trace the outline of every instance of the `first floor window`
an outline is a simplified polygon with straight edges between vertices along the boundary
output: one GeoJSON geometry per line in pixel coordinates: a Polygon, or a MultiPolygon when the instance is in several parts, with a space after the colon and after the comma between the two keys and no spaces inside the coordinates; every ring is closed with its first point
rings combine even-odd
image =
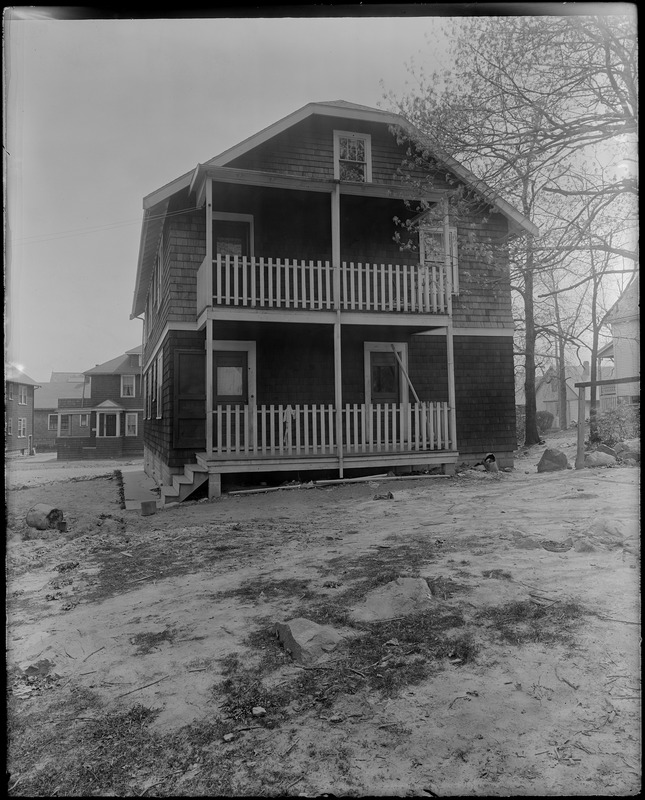
{"type": "Polygon", "coordinates": [[[69,432],[70,428],[70,415],[66,414],[61,415],[61,432],[69,432]]]}
{"type": "Polygon", "coordinates": [[[137,436],[138,430],[138,417],[137,413],[126,413],[125,428],[126,426],[125,435],[128,436],[137,436]]]}
{"type": "Polygon", "coordinates": [[[13,421],[11,417],[8,417],[6,423],[7,435],[11,436],[12,434],[12,423],[13,421]]]}
{"type": "Polygon", "coordinates": [[[26,437],[27,422],[26,418],[18,418],[18,432],[17,434],[20,439],[26,437]]]}
{"type": "Polygon", "coordinates": [[[88,427],[89,425],[89,414],[80,414],[79,425],[81,427],[88,427]]]}
{"type": "Polygon", "coordinates": [[[58,428],[58,414],[49,414],[48,417],[48,431],[56,431],[58,428]]]}

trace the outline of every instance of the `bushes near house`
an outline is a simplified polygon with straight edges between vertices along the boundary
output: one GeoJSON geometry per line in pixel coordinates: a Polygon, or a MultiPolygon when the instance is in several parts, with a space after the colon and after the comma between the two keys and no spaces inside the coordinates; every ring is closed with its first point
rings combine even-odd
{"type": "Polygon", "coordinates": [[[536,420],[538,428],[540,432],[545,432],[551,429],[554,419],[554,415],[548,411],[542,410],[537,412],[536,416],[536,420]]]}
{"type": "Polygon", "coordinates": [[[597,430],[600,441],[610,447],[621,441],[640,437],[640,405],[619,405],[613,409],[600,415],[597,420],[597,430]]]}

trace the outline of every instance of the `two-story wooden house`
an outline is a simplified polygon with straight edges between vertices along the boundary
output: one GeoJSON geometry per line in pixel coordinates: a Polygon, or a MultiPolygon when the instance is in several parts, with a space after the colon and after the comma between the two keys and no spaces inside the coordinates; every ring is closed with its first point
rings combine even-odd
{"type": "MultiPolygon", "coordinates": [[[[34,431],[34,446],[37,452],[49,452],[56,451],[56,443],[59,427],[59,402],[60,398],[75,399],[82,398],[85,390],[85,378],[83,373],[59,372],[52,372],[48,382],[43,382],[35,392],[34,431]]],[[[89,427],[89,415],[82,416],[79,414],[61,418],[60,424],[65,434],[80,435],[88,435],[89,427]]]]}
{"type": "Polygon", "coordinates": [[[433,173],[400,174],[408,145],[399,141],[391,126],[411,132],[407,122],[397,115],[341,101],[310,104],[146,196],[132,315],[144,320],[145,468],[160,483],[166,500],[182,500],[208,479],[210,498],[220,495],[222,475],[330,471],[343,477],[356,471],[441,467],[449,472],[459,459],[474,460],[493,450],[502,465],[510,464],[516,447],[510,285],[503,245],[510,236],[538,229],[451,159],[443,158],[433,173]],[[479,210],[460,220],[446,212],[446,198],[463,186],[480,198],[479,210]],[[394,220],[414,223],[409,231],[394,220]],[[426,218],[420,209],[440,210],[426,218]],[[398,231],[404,231],[403,243],[394,240],[398,231]]]}
{"type": "Polygon", "coordinates": [[[84,372],[84,384],[69,397],[59,397],[56,415],[50,414],[48,423],[51,427],[56,426],[56,447],[58,459],[63,460],[86,459],[102,459],[140,457],[143,451],[143,408],[141,366],[141,345],[117,357],[84,372]]]}
{"type": "Polygon", "coordinates": [[[34,428],[34,391],[40,386],[20,369],[13,365],[5,364],[5,453],[10,454],[29,455],[33,454],[34,428]]]}

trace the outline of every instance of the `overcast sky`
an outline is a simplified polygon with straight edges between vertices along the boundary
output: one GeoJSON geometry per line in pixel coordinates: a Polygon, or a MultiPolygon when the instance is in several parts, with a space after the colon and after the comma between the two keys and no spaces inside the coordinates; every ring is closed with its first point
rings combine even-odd
{"type": "Polygon", "coordinates": [[[6,89],[8,206],[7,357],[35,380],[48,381],[51,371],[84,371],[141,343],[141,321],[130,320],[144,196],[311,101],[342,99],[377,107],[385,90],[405,91],[410,58],[427,63],[438,53],[424,39],[442,20],[430,17],[406,18],[91,20],[38,19],[4,20],[8,72],[6,89]]]}

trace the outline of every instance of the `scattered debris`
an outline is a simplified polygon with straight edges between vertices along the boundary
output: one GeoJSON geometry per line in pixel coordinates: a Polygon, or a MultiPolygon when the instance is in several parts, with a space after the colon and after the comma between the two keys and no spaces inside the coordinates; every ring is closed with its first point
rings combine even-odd
{"type": "Polygon", "coordinates": [[[392,492],[387,492],[386,494],[378,495],[380,494],[374,495],[373,499],[376,500],[389,500],[394,499],[394,496],[392,492]]]}
{"type": "Polygon", "coordinates": [[[223,735],[223,741],[227,742],[231,742],[235,739],[235,735],[232,733],[228,733],[223,735]]]}
{"type": "Polygon", "coordinates": [[[558,542],[550,540],[542,540],[540,544],[543,549],[553,552],[565,552],[569,550],[573,547],[573,539],[570,537],[563,542],[558,542]]]}
{"type": "Polygon", "coordinates": [[[69,562],[64,562],[54,567],[55,570],[59,572],[63,572],[75,569],[79,566],[79,561],[67,561],[69,562]]]}
{"type": "Polygon", "coordinates": [[[256,706],[252,708],[252,715],[258,717],[267,715],[266,714],[266,709],[260,706],[256,706]]]}

